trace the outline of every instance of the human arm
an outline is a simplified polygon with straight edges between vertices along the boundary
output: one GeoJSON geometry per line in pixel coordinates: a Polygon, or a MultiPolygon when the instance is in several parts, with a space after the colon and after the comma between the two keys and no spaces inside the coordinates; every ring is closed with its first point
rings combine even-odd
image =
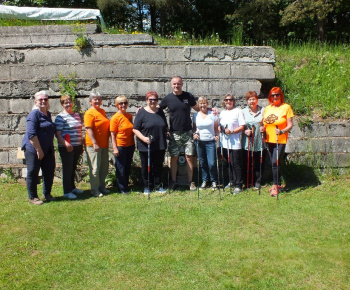
{"type": "Polygon", "coordinates": [[[91,127],[86,127],[86,132],[90,139],[93,144],[93,147],[96,152],[99,150],[99,145],[98,145],[94,135],[93,131],[91,127]]]}
{"type": "Polygon", "coordinates": [[[217,118],[214,122],[214,138],[217,142],[219,139],[219,135],[218,137],[219,133],[219,123],[217,118]]]}
{"type": "Polygon", "coordinates": [[[44,158],[44,153],[40,144],[39,140],[37,136],[35,136],[30,139],[29,140],[32,146],[33,146],[37,153],[38,159],[41,160],[44,158]]]}
{"type": "Polygon", "coordinates": [[[111,134],[111,138],[113,150],[113,155],[115,156],[119,156],[119,151],[117,147],[116,138],[117,133],[112,131],[110,132],[111,134]]]}
{"type": "Polygon", "coordinates": [[[293,125],[293,118],[288,118],[287,121],[287,126],[285,128],[281,129],[280,130],[277,126],[276,130],[276,134],[278,135],[287,133],[292,129],[293,125]]]}
{"type": "Polygon", "coordinates": [[[62,131],[60,130],[58,131],[56,131],[56,137],[59,143],[65,147],[68,153],[69,152],[73,151],[73,146],[67,141],[62,137],[62,131]]]}
{"type": "Polygon", "coordinates": [[[148,144],[152,143],[150,142],[150,138],[145,136],[137,129],[133,129],[133,131],[136,136],[137,137],[142,141],[147,144],[148,144]]]}

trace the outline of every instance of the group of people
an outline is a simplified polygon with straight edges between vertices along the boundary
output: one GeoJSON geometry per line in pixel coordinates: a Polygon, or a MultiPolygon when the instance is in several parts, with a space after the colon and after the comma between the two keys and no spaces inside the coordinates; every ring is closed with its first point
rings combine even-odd
{"type": "Polygon", "coordinates": [[[135,136],[140,157],[142,181],[145,195],[149,195],[154,190],[162,193],[166,192],[162,182],[163,163],[166,151],[170,154],[170,181],[168,185],[171,190],[176,188],[177,167],[180,151],[184,150],[186,159],[189,190],[197,190],[196,185],[193,181],[194,155],[198,155],[202,173],[202,183],[197,185],[201,189],[211,186],[215,190],[218,186],[218,152],[227,163],[228,182],[225,188],[234,188],[233,194],[241,192],[244,184],[248,187],[261,187],[261,167],[266,147],[271,159],[273,178],[273,185],[270,191],[272,196],[277,196],[280,184],[279,163],[292,126],[293,111],[289,105],[284,103],[284,95],[279,87],[272,88],[268,97],[270,105],[264,108],[258,105],[258,97],[255,91],[249,91],[246,96],[248,106],[242,110],[235,106],[235,98],[229,94],[224,97],[222,104],[223,109],[219,115],[217,109],[209,107],[208,100],[204,97],[200,97],[197,102],[192,94],[183,90],[183,79],[177,75],[171,79],[172,92],[164,97],[160,102],[157,92],[151,91],[146,94],[146,105],[138,110],[134,120],[132,115],[127,112],[129,102],[125,96],[119,96],[114,100],[117,111],[109,121],[102,107],[102,96],[96,92],[91,93],[89,97],[90,108],[85,112],[83,123],[79,114],[73,111],[73,99],[65,94],[59,99],[64,110],[52,121],[47,93],[43,90],[35,94],[35,105],[27,118],[27,128],[22,144],[27,166],[27,186],[30,203],[38,205],[43,203],[37,194],[38,175],[41,168],[43,179],[43,196],[46,201],[56,200],[51,194],[55,168],[55,160],[53,140],[56,135],[62,165],[63,197],[69,199],[76,199],[83,191],[76,188],[74,180],[77,165],[85,147],[90,179],[91,194],[97,198],[109,193],[105,183],[109,165],[109,138],[111,137],[118,186],[121,193],[129,194],[129,178],[135,147],[135,136]],[[166,108],[169,114],[169,125],[164,112],[166,108]],[[191,120],[191,108],[197,111],[191,120]],[[85,139],[82,133],[85,126],[85,139]],[[247,170],[246,179],[243,173],[247,170]]]}

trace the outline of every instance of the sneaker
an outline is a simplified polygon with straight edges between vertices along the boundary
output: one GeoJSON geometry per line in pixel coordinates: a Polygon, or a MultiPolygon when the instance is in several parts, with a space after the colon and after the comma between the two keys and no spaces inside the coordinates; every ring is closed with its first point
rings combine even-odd
{"type": "Polygon", "coordinates": [[[201,190],[205,189],[207,186],[207,182],[205,181],[203,181],[200,187],[201,190]]]}
{"type": "Polygon", "coordinates": [[[77,195],[82,194],[84,193],[84,191],[76,188],[72,190],[72,193],[76,195],[79,194],[77,195]]]}
{"type": "Polygon", "coordinates": [[[162,186],[160,187],[156,190],[159,194],[160,193],[163,194],[167,192],[166,188],[165,190],[162,186]]]}
{"type": "Polygon", "coordinates": [[[225,189],[229,189],[233,187],[233,185],[230,181],[225,187],[225,189]]]}
{"type": "Polygon", "coordinates": [[[242,189],[238,187],[237,186],[234,190],[233,194],[236,194],[234,195],[241,193],[242,191],[242,189]]]}
{"type": "Polygon", "coordinates": [[[100,188],[99,191],[104,194],[109,194],[110,192],[111,191],[105,188],[100,188]]]}
{"type": "Polygon", "coordinates": [[[122,194],[126,194],[126,195],[130,194],[130,191],[126,191],[122,190],[121,193],[122,194]]]}
{"type": "Polygon", "coordinates": [[[272,185],[274,186],[270,189],[269,188],[270,194],[271,197],[276,197],[278,194],[278,187],[276,185],[272,185]]]}
{"type": "Polygon", "coordinates": [[[29,199],[29,202],[35,205],[42,205],[43,204],[43,200],[42,202],[39,198],[32,198],[34,199],[29,199]]]}
{"type": "Polygon", "coordinates": [[[197,189],[195,183],[196,182],[191,182],[190,185],[189,189],[192,191],[195,191],[197,189]]]}
{"type": "Polygon", "coordinates": [[[143,195],[149,195],[150,193],[150,189],[147,187],[145,188],[143,193],[145,194],[143,195]]]}
{"type": "Polygon", "coordinates": [[[55,198],[50,194],[49,194],[45,196],[44,195],[44,199],[48,202],[54,201],[57,199],[55,198]]]}
{"type": "Polygon", "coordinates": [[[94,191],[96,192],[92,192],[92,195],[95,197],[103,197],[103,193],[102,193],[98,191],[94,191]]]}
{"type": "Polygon", "coordinates": [[[78,198],[77,197],[74,193],[70,192],[71,193],[64,194],[63,197],[71,200],[74,199],[78,198]]]}
{"type": "Polygon", "coordinates": [[[216,190],[218,187],[217,188],[217,184],[214,180],[214,182],[212,182],[211,186],[212,190],[216,190]]]}

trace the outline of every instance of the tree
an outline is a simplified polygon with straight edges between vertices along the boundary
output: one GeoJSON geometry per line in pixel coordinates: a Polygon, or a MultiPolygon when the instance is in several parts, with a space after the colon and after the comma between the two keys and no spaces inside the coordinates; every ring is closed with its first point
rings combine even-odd
{"type": "Polygon", "coordinates": [[[330,15],[342,2],[339,0],[296,0],[286,7],[283,14],[281,21],[281,25],[286,25],[304,20],[308,18],[317,22],[317,31],[318,39],[323,43],[325,39],[325,23],[329,14],[330,15]]]}

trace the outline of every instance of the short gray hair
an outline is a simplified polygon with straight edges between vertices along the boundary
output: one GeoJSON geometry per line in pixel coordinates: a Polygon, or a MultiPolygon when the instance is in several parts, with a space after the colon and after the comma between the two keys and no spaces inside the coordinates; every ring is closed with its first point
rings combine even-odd
{"type": "Polygon", "coordinates": [[[34,94],[34,98],[36,101],[37,97],[38,97],[43,95],[48,96],[47,92],[45,90],[41,90],[43,91],[40,91],[34,94]]]}
{"type": "Polygon", "coordinates": [[[89,100],[90,102],[93,98],[97,97],[101,97],[101,94],[97,91],[93,90],[90,94],[89,96],[89,100]]]}

